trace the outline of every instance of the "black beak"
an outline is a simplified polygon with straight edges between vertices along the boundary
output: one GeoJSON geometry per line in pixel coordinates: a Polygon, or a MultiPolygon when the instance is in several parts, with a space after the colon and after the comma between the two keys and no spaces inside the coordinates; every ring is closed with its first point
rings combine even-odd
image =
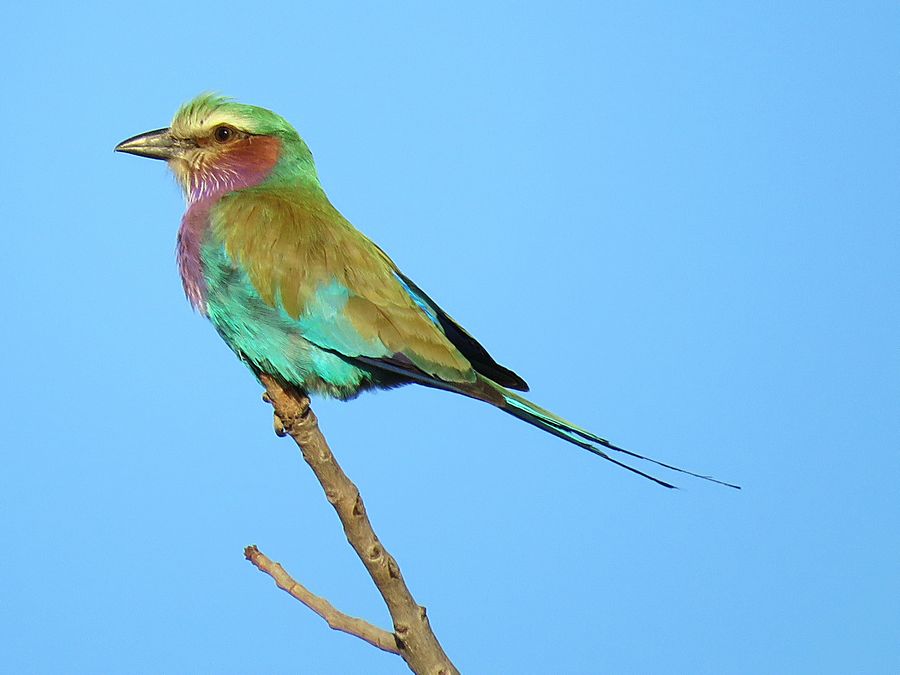
{"type": "Polygon", "coordinates": [[[188,141],[174,137],[169,128],[164,128],[137,135],[127,139],[118,144],[113,150],[154,159],[169,160],[179,156],[186,150],[196,146],[188,141]]]}

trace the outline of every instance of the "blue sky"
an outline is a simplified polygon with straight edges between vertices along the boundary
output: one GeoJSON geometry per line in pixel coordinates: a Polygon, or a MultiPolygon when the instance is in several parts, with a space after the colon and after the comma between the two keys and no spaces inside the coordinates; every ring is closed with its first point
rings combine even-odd
{"type": "Polygon", "coordinates": [[[387,615],[314,480],[291,443],[276,438],[258,386],[183,299],[172,253],[183,201],[163,164],[112,154],[116,141],[167,124],[179,103],[207,89],[279,111],[305,135],[334,204],[506,364],[529,380],[535,400],[628,447],[744,485],[741,493],[674,475],[683,491],[665,491],[478,403],[418,387],[314,406],[337,456],[361,488],[377,531],[399,562],[447,651],[464,672],[886,673],[900,671],[900,505],[900,387],[899,10],[895,3],[454,3],[443,8],[402,4],[250,5],[223,2],[118,8],[45,4],[6,8],[0,114],[4,136],[0,181],[7,244],[0,249],[7,307],[0,342],[7,366],[0,390],[0,538],[0,643],[9,672],[402,673],[402,662],[330,629],[243,561],[242,548],[252,542],[345,611],[387,626],[387,615]]]}

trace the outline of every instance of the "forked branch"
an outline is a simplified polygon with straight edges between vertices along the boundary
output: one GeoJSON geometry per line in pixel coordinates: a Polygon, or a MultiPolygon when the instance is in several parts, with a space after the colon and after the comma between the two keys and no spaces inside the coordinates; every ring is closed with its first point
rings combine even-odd
{"type": "Polygon", "coordinates": [[[291,595],[326,621],[331,628],[357,637],[382,650],[396,654],[400,653],[393,634],[361,619],[347,615],[334,607],[328,600],[314,594],[290,576],[280,564],[271,560],[255,546],[247,546],[245,550],[245,557],[261,571],[272,577],[278,587],[291,595]]]}
{"type": "Polygon", "coordinates": [[[253,547],[248,547],[244,553],[259,569],[273,577],[278,585],[323,617],[332,627],[354,635],[384,650],[398,653],[416,675],[453,675],[459,673],[444,652],[432,630],[424,608],[416,602],[405,583],[397,563],[383,546],[374,532],[358,489],[339,466],[318,426],[317,418],[311,409],[308,397],[271,376],[261,375],[260,379],[266,389],[266,399],[274,407],[277,433],[292,437],[322,486],[326,496],[340,518],[346,537],[366,568],[379,591],[391,615],[394,630],[392,634],[361,620],[344,614],[291,579],[280,565],[274,563],[253,547]],[[392,650],[387,637],[394,642],[392,650]]]}

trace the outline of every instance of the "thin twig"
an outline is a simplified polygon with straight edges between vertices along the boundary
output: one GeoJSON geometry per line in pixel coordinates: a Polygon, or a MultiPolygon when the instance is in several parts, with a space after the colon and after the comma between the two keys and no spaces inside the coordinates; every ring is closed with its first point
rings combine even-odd
{"type": "Polygon", "coordinates": [[[276,420],[276,431],[281,435],[290,435],[300,449],[305,460],[312,469],[341,521],[346,537],[366,568],[379,591],[390,613],[394,629],[393,638],[401,656],[416,675],[458,675],[458,671],[446,655],[432,630],[424,607],[416,602],[405,583],[397,563],[380,542],[373,530],[357,487],[346,475],[338,464],[318,426],[317,418],[310,408],[309,397],[269,375],[261,374],[260,379],[266,390],[266,398],[274,408],[276,420]]]}
{"type": "Polygon", "coordinates": [[[314,594],[301,584],[292,578],[280,564],[271,560],[255,546],[249,546],[245,548],[245,557],[261,571],[272,577],[278,587],[292,596],[324,619],[331,628],[357,637],[382,650],[396,654],[401,653],[392,634],[366,621],[346,614],[337,609],[327,600],[314,594]]]}

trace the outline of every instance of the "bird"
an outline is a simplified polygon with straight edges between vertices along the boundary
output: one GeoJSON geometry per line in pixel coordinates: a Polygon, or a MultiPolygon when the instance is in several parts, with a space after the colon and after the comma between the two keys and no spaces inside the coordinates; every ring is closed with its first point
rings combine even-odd
{"type": "Polygon", "coordinates": [[[168,127],[133,136],[116,145],[114,151],[166,161],[183,191],[187,206],[177,234],[176,259],[185,294],[193,308],[209,320],[226,344],[257,377],[270,376],[305,393],[348,400],[365,391],[417,384],[459,394],[488,404],[668,489],[676,486],[622,460],[626,457],[735,488],[739,487],[627,450],[533,403],[519,393],[530,389],[521,376],[496,362],[486,349],[332,205],[321,184],[310,148],[290,123],[272,111],[206,92],[180,106],[168,127]]]}

